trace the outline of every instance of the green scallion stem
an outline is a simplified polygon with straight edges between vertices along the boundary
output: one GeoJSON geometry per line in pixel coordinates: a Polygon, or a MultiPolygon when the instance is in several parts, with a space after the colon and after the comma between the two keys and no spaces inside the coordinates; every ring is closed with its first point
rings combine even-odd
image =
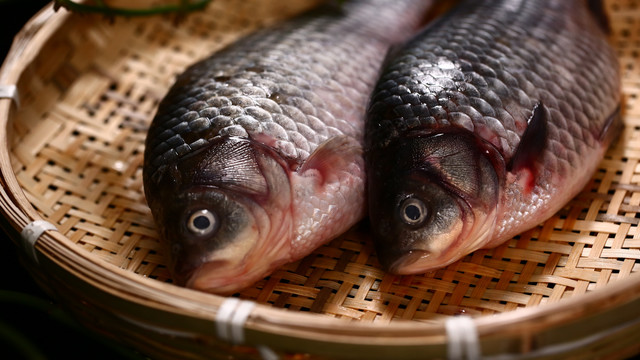
{"type": "Polygon", "coordinates": [[[137,9],[114,7],[107,6],[103,1],[96,0],[96,5],[82,4],[77,3],[71,0],[55,0],[56,6],[65,8],[72,12],[85,13],[93,13],[102,14],[106,16],[146,16],[173,13],[185,13],[203,9],[211,0],[195,0],[197,1],[182,0],[176,5],[164,5],[141,9],[137,9]]]}

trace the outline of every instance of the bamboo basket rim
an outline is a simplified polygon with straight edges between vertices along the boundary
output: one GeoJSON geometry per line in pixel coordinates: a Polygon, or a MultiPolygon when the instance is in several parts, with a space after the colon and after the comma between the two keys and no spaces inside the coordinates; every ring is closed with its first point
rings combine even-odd
{"type": "MultiPolygon", "coordinates": [[[[143,277],[91,257],[60,232],[44,232],[35,245],[41,262],[50,262],[93,288],[130,302],[164,312],[215,322],[216,316],[225,297],[204,293],[143,277]],[[104,273],[98,274],[89,272],[90,265],[106,268],[104,273]]],[[[250,343],[258,343],[262,333],[313,341],[365,345],[371,345],[371,339],[376,338],[375,346],[421,346],[431,344],[446,344],[445,320],[441,319],[428,323],[401,320],[387,323],[349,321],[305,312],[293,312],[258,303],[246,322],[245,327],[250,343]]],[[[618,306],[640,298],[640,274],[632,274],[623,281],[614,282],[603,288],[553,303],[519,309],[493,315],[472,317],[480,339],[517,336],[522,333],[527,336],[588,314],[603,313],[618,306]]],[[[63,10],[55,12],[50,4],[35,15],[18,34],[0,70],[0,85],[20,85],[20,80],[26,67],[39,53],[40,48],[59,30],[61,26],[72,14],[63,10]]],[[[9,120],[16,105],[12,99],[0,99],[0,141],[3,147],[0,153],[1,172],[0,207],[11,228],[19,233],[28,223],[43,219],[27,198],[9,164],[8,133],[9,120]]]]}

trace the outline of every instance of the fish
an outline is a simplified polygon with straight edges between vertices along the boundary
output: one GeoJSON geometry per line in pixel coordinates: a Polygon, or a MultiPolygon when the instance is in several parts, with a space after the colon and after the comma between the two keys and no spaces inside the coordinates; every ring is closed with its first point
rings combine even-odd
{"type": "Polygon", "coordinates": [[[367,171],[370,230],[380,264],[389,272],[402,275],[426,273],[451,264],[478,249],[491,249],[548,219],[581,191],[590,179],[608,147],[616,138],[623,126],[620,114],[621,90],[619,68],[615,53],[607,40],[608,28],[601,2],[581,0],[464,0],[450,11],[427,26],[410,40],[390,53],[368,106],[365,133],[365,163],[367,171]]]}
{"type": "Polygon", "coordinates": [[[326,4],[310,12],[253,33],[187,68],[177,79],[160,103],[145,140],[143,182],[146,199],[169,258],[169,269],[176,284],[216,294],[232,294],[262,279],[279,266],[298,260],[350,228],[365,216],[364,121],[368,101],[389,48],[394,44],[403,43],[422,26],[422,18],[432,2],[420,0],[355,0],[337,4],[326,4]]]}

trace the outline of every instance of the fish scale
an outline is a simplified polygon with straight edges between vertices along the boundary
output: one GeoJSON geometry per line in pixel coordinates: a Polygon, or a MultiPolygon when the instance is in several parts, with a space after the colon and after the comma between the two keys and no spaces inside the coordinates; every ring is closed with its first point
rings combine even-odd
{"type": "MultiPolygon", "coordinates": [[[[481,7],[477,12],[457,23],[455,28],[440,28],[437,24],[430,27],[430,37],[436,41],[409,44],[403,55],[396,59],[382,78],[384,82],[378,89],[373,99],[373,112],[377,106],[390,106],[400,116],[372,121],[371,147],[384,144],[399,136],[406,130],[422,126],[440,126],[452,124],[468,128],[490,142],[505,154],[505,160],[509,160],[518,144],[533,106],[539,100],[550,109],[554,118],[550,123],[554,131],[564,132],[577,143],[572,152],[581,153],[579,146],[593,147],[594,137],[581,131],[569,132],[571,127],[583,129],[598,129],[617,105],[617,98],[605,94],[617,94],[619,86],[614,57],[610,51],[599,54],[589,50],[605,47],[603,38],[591,36],[576,37],[571,45],[572,51],[565,51],[552,38],[557,33],[545,30],[545,26],[563,27],[564,12],[572,10],[572,1],[546,1],[550,16],[544,24],[536,23],[538,4],[518,8],[524,13],[512,20],[523,27],[522,31],[499,31],[505,25],[495,13],[499,5],[481,7]],[[517,47],[525,35],[524,28],[528,28],[530,33],[539,33],[537,43],[530,46],[517,47]],[[548,71],[559,66],[574,78],[564,87],[557,86],[559,72],[548,71]],[[405,96],[424,97],[434,94],[417,112],[405,96]],[[484,33],[475,34],[475,27],[488,28],[495,34],[484,33]],[[498,41],[513,43],[513,47],[500,46],[498,41]],[[459,64],[456,68],[450,68],[449,61],[459,64]],[[578,66],[593,71],[579,71],[578,66]],[[599,84],[599,88],[594,88],[588,84],[599,84]],[[566,92],[577,95],[567,97],[566,92]],[[500,70],[495,71],[487,63],[500,70]]],[[[569,35],[578,34],[580,15],[573,18],[575,29],[564,29],[569,35]]]]}
{"type": "MultiPolygon", "coordinates": [[[[187,70],[176,82],[188,84],[188,91],[175,86],[159,110],[160,115],[148,133],[151,162],[156,166],[184,155],[181,149],[198,148],[205,144],[194,141],[219,135],[249,136],[258,133],[271,133],[279,140],[277,147],[289,157],[301,161],[329,136],[339,133],[361,138],[362,132],[357,120],[340,121],[364,106],[375,65],[366,63],[356,66],[341,61],[346,57],[356,57],[354,51],[375,51],[375,39],[367,46],[359,46],[363,36],[369,29],[357,29],[363,18],[357,18],[334,27],[322,18],[306,24],[307,32],[292,31],[300,22],[274,32],[255,34],[244,40],[240,46],[232,46],[215,57],[187,70]],[[340,83],[330,80],[332,73],[347,73],[348,78],[340,83]],[[257,118],[249,106],[263,110],[257,118]],[[319,85],[324,87],[324,98],[317,93],[319,85]],[[202,126],[203,119],[210,119],[210,127],[202,126]],[[338,36],[348,37],[337,44],[334,39],[338,36]],[[273,120],[265,129],[260,123],[273,120]],[[349,84],[354,91],[346,91],[344,84],[349,84]],[[294,48],[305,49],[302,52],[291,53],[294,48]],[[323,56],[313,56],[315,51],[324,52],[323,56]],[[193,121],[201,126],[190,126],[193,121]],[[164,141],[169,146],[161,146],[164,141]]],[[[383,33],[369,31],[370,35],[381,37],[378,43],[385,41],[383,33]]]]}
{"type": "MultiPolygon", "coordinates": [[[[465,127],[478,127],[477,132],[506,154],[507,160],[515,149],[526,126],[526,121],[534,103],[540,100],[554,112],[561,112],[557,122],[558,131],[568,129],[566,124],[575,122],[582,128],[597,128],[600,124],[588,120],[617,106],[615,100],[597,101],[606,98],[603,94],[617,93],[616,68],[600,66],[612,62],[612,52],[598,54],[587,51],[599,45],[588,44],[594,41],[602,46],[604,39],[591,36],[577,37],[571,51],[565,51],[551,38],[555,33],[543,30],[545,26],[562,26],[563,12],[571,11],[571,2],[556,1],[552,5],[549,18],[544,24],[535,22],[537,5],[523,7],[514,22],[518,22],[531,33],[539,33],[537,43],[530,46],[518,47],[524,36],[523,31],[499,31],[505,25],[494,12],[499,6],[485,6],[454,28],[439,28],[436,24],[430,27],[430,37],[437,41],[410,44],[383,77],[384,85],[380,87],[373,101],[388,105],[395,101],[394,95],[400,96],[401,102],[394,110],[402,116],[383,120],[375,125],[380,128],[372,137],[386,142],[402,133],[404,128],[451,123],[465,127]],[[437,98],[426,102],[430,111],[416,112],[403,97],[405,92],[416,97],[434,94],[437,98]],[[559,65],[573,76],[580,76],[575,80],[571,79],[568,88],[555,85],[559,74],[548,70],[559,65]],[[567,91],[577,94],[583,101],[572,101],[563,94],[567,91]],[[494,35],[473,32],[476,26],[489,29],[494,35]],[[602,90],[589,88],[581,85],[599,83],[602,90]],[[595,70],[588,72],[578,70],[578,66],[595,70]],[[499,41],[513,44],[512,47],[501,46],[499,41]],[[452,69],[449,64],[454,61],[459,65],[452,69]],[[402,81],[420,78],[420,83],[414,80],[402,81]]],[[[579,142],[591,146],[592,137],[576,134],[579,142]]],[[[577,35],[577,29],[566,29],[566,31],[577,35]]],[[[572,25],[580,27],[578,16],[572,25]]],[[[600,116],[602,122],[606,117],[600,116]]]]}
{"type": "MultiPolygon", "coordinates": [[[[620,99],[620,82],[615,54],[607,43],[603,28],[584,1],[548,0],[536,1],[497,0],[493,1],[462,1],[453,11],[434,23],[396,52],[389,61],[373,94],[368,116],[366,140],[370,187],[370,212],[378,227],[379,251],[392,253],[389,258],[398,258],[398,246],[409,246],[406,251],[420,251],[431,246],[439,247],[432,252],[424,250],[421,256],[439,260],[424,260],[425,264],[431,261],[433,266],[423,266],[421,270],[443,266],[475,249],[494,246],[547,218],[581,189],[592,173],[613,135],[606,135],[612,121],[611,132],[620,127],[614,118],[620,99]],[[394,148],[407,149],[408,145],[398,145],[410,138],[426,139],[430,134],[447,134],[453,131],[472,135],[459,137],[479,143],[478,152],[491,152],[501,188],[497,206],[487,206],[483,214],[472,205],[458,215],[462,218],[472,211],[478,217],[490,217],[495,224],[484,224],[478,239],[457,239],[458,245],[446,247],[442,239],[438,245],[423,245],[428,237],[408,230],[402,235],[390,235],[390,228],[401,226],[379,207],[395,209],[392,200],[378,193],[397,191],[398,185],[384,179],[393,167],[392,163],[406,154],[388,155],[394,148]],[[523,141],[537,105],[542,120],[533,121],[542,124],[541,137],[530,136],[528,141],[523,141]],[[455,246],[463,249],[453,256],[455,246]]],[[[461,187],[447,177],[456,170],[433,170],[427,183],[445,183],[452,188],[461,187]]],[[[456,199],[472,204],[476,199],[463,190],[456,199]]],[[[471,220],[455,225],[468,232],[471,220]]],[[[408,168],[395,168],[398,173],[414,171],[408,168]]],[[[400,173],[393,181],[404,182],[400,173]]],[[[390,267],[391,259],[383,259],[390,267]]],[[[431,160],[430,167],[440,160],[431,160]]]]}
{"type": "Polygon", "coordinates": [[[144,177],[145,192],[162,240],[169,248],[172,272],[177,283],[208,291],[226,293],[249,285],[267,275],[277,266],[300,258],[346,230],[364,216],[364,163],[362,149],[366,105],[390,45],[404,41],[418,28],[432,1],[416,0],[352,0],[339,5],[329,5],[273,27],[258,31],[191,66],[179,77],[160,104],[147,136],[145,152],[144,177]]]}

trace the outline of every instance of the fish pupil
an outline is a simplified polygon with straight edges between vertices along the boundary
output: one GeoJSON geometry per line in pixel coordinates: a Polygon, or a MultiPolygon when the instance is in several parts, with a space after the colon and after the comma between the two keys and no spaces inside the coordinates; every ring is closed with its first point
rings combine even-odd
{"type": "Polygon", "coordinates": [[[405,209],[405,214],[407,218],[413,221],[415,221],[419,220],[422,215],[422,211],[421,210],[418,206],[411,204],[412,205],[408,205],[405,209]]]}
{"type": "Polygon", "coordinates": [[[198,216],[193,219],[193,226],[198,229],[202,230],[206,230],[211,224],[211,222],[206,216],[202,215],[198,216]]]}
{"type": "Polygon", "coordinates": [[[190,216],[187,223],[187,227],[190,232],[197,235],[206,235],[210,233],[215,230],[216,225],[216,218],[214,214],[207,210],[203,209],[195,212],[190,216]]]}
{"type": "Polygon", "coordinates": [[[399,208],[399,214],[402,221],[406,224],[412,226],[417,226],[423,223],[426,218],[428,213],[427,208],[421,200],[414,197],[409,197],[403,201],[399,208]]]}

